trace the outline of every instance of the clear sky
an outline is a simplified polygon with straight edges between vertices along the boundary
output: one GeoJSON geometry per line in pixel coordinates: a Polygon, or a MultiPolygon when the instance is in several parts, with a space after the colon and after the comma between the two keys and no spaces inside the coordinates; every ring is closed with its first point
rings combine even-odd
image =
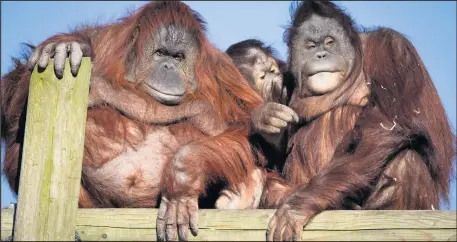
{"type": "MultiPolygon", "coordinates": [[[[406,35],[417,49],[429,72],[435,84],[453,127],[455,133],[456,121],[456,2],[422,1],[418,2],[406,1],[402,2],[372,1],[363,2],[355,1],[340,1],[336,4],[345,7],[357,23],[366,27],[383,26],[392,28],[406,35]]],[[[99,22],[104,23],[123,16],[126,12],[140,6],[146,2],[134,2],[108,1],[104,2],[90,1],[71,1],[59,2],[55,1],[9,2],[1,1],[1,75],[5,74],[11,66],[11,57],[20,54],[20,43],[27,42],[34,44],[38,44],[47,38],[59,32],[67,32],[69,28],[79,23],[90,23],[99,22]]],[[[208,37],[218,47],[224,50],[233,43],[249,38],[258,38],[274,46],[285,60],[287,54],[286,46],[282,39],[284,28],[289,22],[289,2],[284,1],[226,2],[191,1],[187,3],[202,15],[208,23],[208,37]]],[[[4,178],[2,176],[1,207],[5,206],[11,202],[15,201],[4,178]]],[[[450,209],[456,210],[456,187],[454,178],[452,184],[450,209]]]]}

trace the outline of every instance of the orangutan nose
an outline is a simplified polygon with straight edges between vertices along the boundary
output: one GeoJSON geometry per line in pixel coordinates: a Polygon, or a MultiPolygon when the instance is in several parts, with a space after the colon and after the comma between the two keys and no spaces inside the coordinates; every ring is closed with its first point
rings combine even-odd
{"type": "Polygon", "coordinates": [[[320,59],[325,58],[327,54],[327,52],[325,51],[320,51],[322,52],[317,52],[316,55],[317,58],[320,59]]]}

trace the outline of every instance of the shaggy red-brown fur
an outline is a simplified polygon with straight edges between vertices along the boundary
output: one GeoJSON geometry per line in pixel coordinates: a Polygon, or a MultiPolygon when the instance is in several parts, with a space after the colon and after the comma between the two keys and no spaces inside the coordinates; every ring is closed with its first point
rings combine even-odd
{"type": "MultiPolygon", "coordinates": [[[[413,209],[430,209],[439,207],[439,196],[448,201],[449,184],[453,169],[455,154],[455,137],[452,132],[444,109],[433,83],[425,67],[413,45],[402,35],[390,29],[379,29],[361,34],[361,41],[350,20],[340,21],[345,27],[354,43],[361,43],[355,46],[364,65],[360,71],[356,70],[353,76],[357,78],[346,80],[355,83],[346,90],[352,91],[333,98],[341,101],[342,105],[337,108],[334,103],[329,105],[330,112],[310,118],[311,122],[300,130],[291,141],[292,151],[291,160],[296,159],[301,163],[306,161],[306,165],[302,164],[300,169],[289,168],[284,172],[290,178],[297,177],[297,171],[302,170],[308,174],[291,180],[298,182],[318,181],[320,176],[326,177],[334,173],[343,174],[341,181],[334,179],[339,187],[331,191],[356,191],[355,188],[368,189],[370,183],[378,184],[377,179],[384,180],[382,174],[394,177],[397,189],[380,208],[413,209]],[[363,97],[356,92],[363,92],[365,82],[369,89],[368,104],[354,105],[349,104],[354,96],[363,97]]],[[[332,5],[327,6],[325,2],[320,7],[325,16],[342,18],[343,14],[338,15],[329,10],[332,5]]],[[[306,102],[307,96],[293,106],[301,113],[307,113],[300,106],[300,102],[306,102]]],[[[372,206],[361,198],[362,208],[372,206]]],[[[319,181],[318,183],[328,187],[333,183],[319,181]]],[[[316,107],[324,110],[326,103],[322,103],[316,107]]],[[[310,196],[314,199],[321,196],[310,196]]]]}
{"type": "MultiPolygon", "coordinates": [[[[185,4],[173,1],[148,3],[133,14],[115,23],[102,26],[87,26],[68,34],[59,34],[49,39],[39,46],[44,46],[49,43],[74,41],[87,43],[91,46],[93,67],[92,74],[92,85],[99,82],[97,78],[106,80],[114,91],[110,95],[116,95],[117,101],[131,104],[142,109],[146,106],[151,120],[129,116],[115,109],[116,105],[104,102],[99,103],[88,110],[84,151],[82,186],[79,203],[81,207],[157,207],[157,198],[160,192],[165,192],[170,195],[182,193],[203,194],[210,180],[220,179],[232,186],[244,182],[248,175],[256,166],[256,161],[247,138],[247,129],[251,111],[262,102],[260,96],[249,88],[248,84],[226,54],[213,46],[206,38],[204,23],[200,17],[185,4]],[[146,94],[139,86],[127,83],[124,78],[127,71],[125,63],[129,52],[137,51],[138,55],[147,36],[161,25],[178,25],[193,33],[198,41],[199,51],[195,66],[195,73],[199,88],[196,93],[188,93],[184,102],[177,106],[165,106],[146,94]],[[129,190],[118,191],[104,185],[116,176],[123,168],[94,176],[89,171],[100,171],[111,161],[127,150],[135,150],[145,143],[147,134],[165,128],[168,135],[174,138],[172,144],[165,144],[162,154],[168,158],[161,175],[158,169],[156,175],[160,181],[155,187],[142,185],[146,180],[141,169],[129,177],[129,190]],[[184,147],[189,147],[193,151],[186,155],[185,170],[192,180],[203,179],[204,183],[191,187],[173,182],[174,177],[171,158],[184,147]],[[196,127],[189,119],[165,125],[150,125],[157,119],[173,120],[174,115],[179,112],[199,113],[196,127]],[[215,127],[228,126],[224,132],[210,136],[211,130],[203,132],[199,126],[210,127],[214,122],[219,122],[215,127]],[[199,109],[200,105],[193,105],[198,100],[210,105],[209,111],[199,109]],[[135,37],[139,41],[131,41],[135,37]]],[[[23,139],[24,123],[30,73],[27,66],[17,63],[14,70],[2,78],[2,136],[6,141],[5,165],[3,171],[12,190],[17,193],[20,161],[23,139]]]]}
{"type": "Polygon", "coordinates": [[[288,156],[283,171],[286,181],[293,185],[279,187],[278,183],[267,182],[270,200],[265,196],[262,201],[268,206],[274,207],[280,204],[278,211],[270,222],[266,238],[278,240],[298,239],[302,231],[302,227],[317,213],[327,209],[439,209],[440,199],[448,203],[450,180],[453,175],[455,152],[455,137],[451,130],[445,111],[431,79],[420,57],[412,44],[403,36],[394,30],[383,28],[359,33],[349,16],[330,1],[306,1],[298,6],[293,16],[292,26],[288,30],[286,35],[290,50],[299,26],[313,14],[336,19],[343,27],[355,50],[357,61],[349,76],[339,88],[327,94],[316,96],[309,93],[302,94],[300,88],[295,88],[290,105],[305,122],[298,126],[289,141],[288,156]],[[285,199],[277,193],[285,193],[285,199]]]}

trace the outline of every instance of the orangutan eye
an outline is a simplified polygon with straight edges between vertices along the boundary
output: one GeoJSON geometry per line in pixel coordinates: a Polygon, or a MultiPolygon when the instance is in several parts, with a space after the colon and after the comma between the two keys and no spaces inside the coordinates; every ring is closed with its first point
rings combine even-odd
{"type": "Polygon", "coordinates": [[[167,55],[167,51],[164,49],[158,49],[155,53],[155,55],[162,57],[167,55]]]}
{"type": "Polygon", "coordinates": [[[316,46],[314,42],[311,41],[307,41],[305,44],[306,48],[310,49],[315,47],[316,46]]]}
{"type": "Polygon", "coordinates": [[[265,72],[262,72],[260,76],[260,79],[264,80],[263,79],[265,78],[266,74],[265,72]]]}
{"type": "Polygon", "coordinates": [[[271,73],[275,73],[279,72],[278,67],[276,65],[272,65],[270,71],[271,73]]]}
{"type": "Polygon", "coordinates": [[[179,61],[183,61],[185,58],[184,54],[180,53],[179,53],[174,56],[175,60],[179,61]]]}
{"type": "Polygon", "coordinates": [[[333,44],[334,40],[332,39],[334,38],[328,37],[324,40],[324,44],[326,45],[330,45],[333,44]]]}

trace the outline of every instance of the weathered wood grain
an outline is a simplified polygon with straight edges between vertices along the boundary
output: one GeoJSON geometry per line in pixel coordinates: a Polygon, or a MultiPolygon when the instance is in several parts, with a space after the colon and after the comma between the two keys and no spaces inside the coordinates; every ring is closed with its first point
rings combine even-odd
{"type": "MultiPolygon", "coordinates": [[[[400,241],[404,240],[411,241],[455,241],[456,237],[455,229],[423,229],[419,230],[411,229],[390,229],[388,230],[359,230],[339,231],[313,230],[304,232],[302,236],[302,240],[320,241],[400,241]]],[[[103,228],[95,227],[77,226],[83,240],[100,241],[151,241],[156,240],[156,233],[155,229],[132,229],[104,227],[103,228]]],[[[265,241],[265,230],[228,230],[200,229],[197,237],[193,237],[189,231],[189,241],[265,241]]]]}
{"type": "MultiPolygon", "coordinates": [[[[456,211],[409,210],[393,211],[353,211],[339,210],[337,211],[326,211],[316,216],[304,229],[302,240],[322,240],[326,241],[335,240],[362,240],[367,241],[374,240],[381,241],[404,240],[441,241],[445,240],[456,241],[456,211]]],[[[134,241],[156,240],[155,221],[157,214],[157,209],[79,209],[77,214],[76,227],[83,240],[127,240],[134,241]]],[[[274,210],[199,210],[199,236],[193,237],[189,234],[189,240],[265,240],[265,231],[270,217],[274,215],[274,210]]],[[[12,208],[2,210],[2,238],[6,237],[11,234],[12,222],[3,221],[12,218],[12,208]]]]}
{"type": "Polygon", "coordinates": [[[40,74],[35,67],[31,77],[26,120],[25,137],[20,179],[14,239],[18,241],[27,240],[72,240],[74,236],[74,230],[79,193],[85,129],[89,86],[91,70],[91,62],[89,58],[83,58],[77,78],[72,76],[68,58],[66,62],[64,76],[60,81],[54,74],[53,59],[51,59],[47,68],[40,74]]]}
{"type": "MultiPolygon", "coordinates": [[[[327,211],[314,217],[310,224],[304,230],[345,230],[354,228],[361,229],[379,229],[400,228],[423,229],[452,228],[456,228],[456,214],[449,211],[441,210],[437,211],[427,210],[404,210],[400,211],[392,210],[371,210],[363,211],[340,210],[336,211],[327,211]]],[[[155,221],[157,214],[157,209],[79,209],[77,223],[82,225],[84,221],[91,221],[91,225],[98,226],[123,227],[146,228],[155,228],[155,221]]],[[[269,219],[274,215],[274,210],[210,210],[200,210],[199,215],[199,226],[203,228],[230,229],[266,229],[269,219]]]]}

